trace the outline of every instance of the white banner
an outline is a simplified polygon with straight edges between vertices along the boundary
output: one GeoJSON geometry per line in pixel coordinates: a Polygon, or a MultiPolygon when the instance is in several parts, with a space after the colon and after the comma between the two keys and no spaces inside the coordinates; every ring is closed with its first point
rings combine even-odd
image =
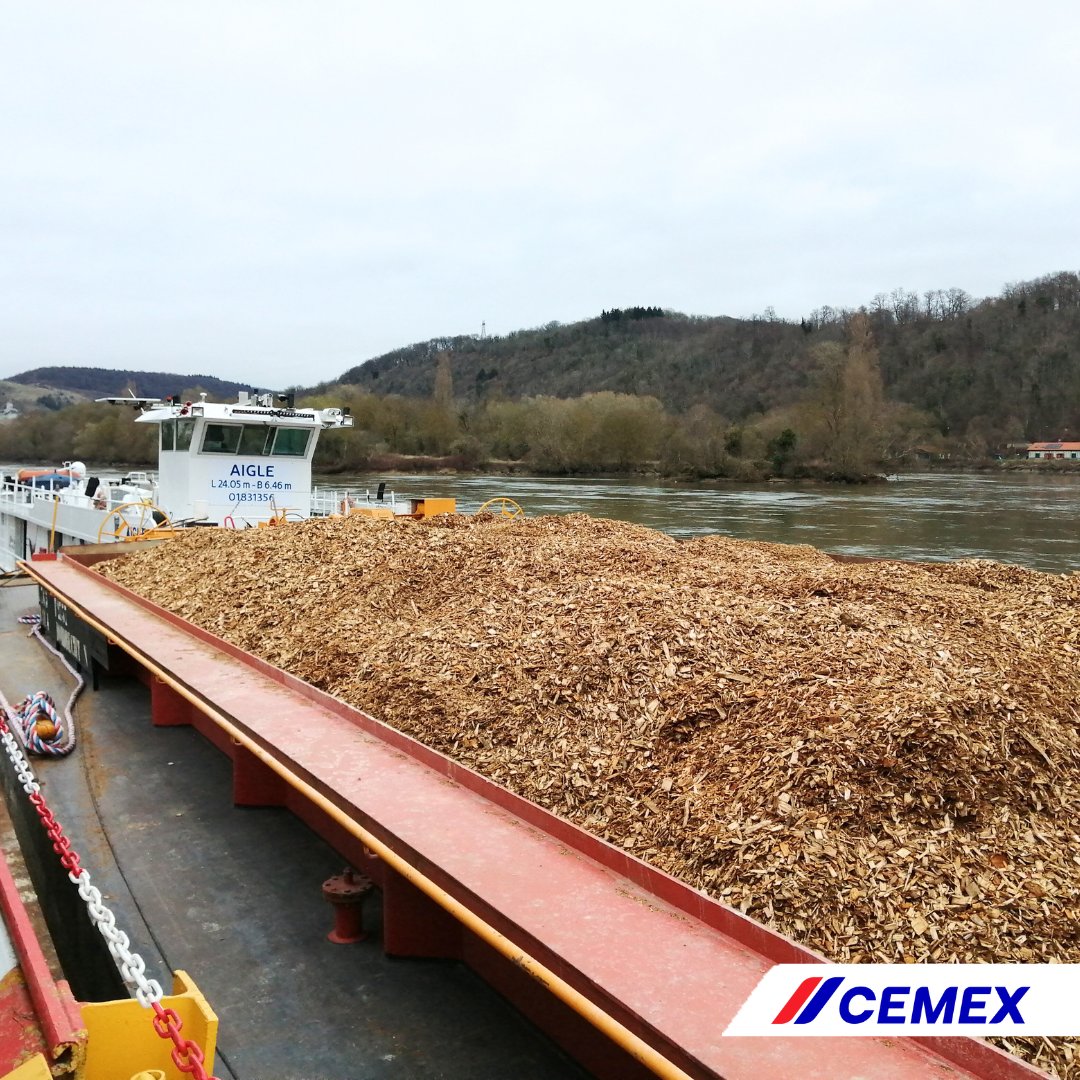
{"type": "Polygon", "coordinates": [[[938,964],[916,965],[859,964],[855,965],[777,965],[767,972],[725,1030],[724,1036],[841,1036],[960,1035],[984,1037],[994,1035],[1080,1036],[1080,964],[938,964]]]}

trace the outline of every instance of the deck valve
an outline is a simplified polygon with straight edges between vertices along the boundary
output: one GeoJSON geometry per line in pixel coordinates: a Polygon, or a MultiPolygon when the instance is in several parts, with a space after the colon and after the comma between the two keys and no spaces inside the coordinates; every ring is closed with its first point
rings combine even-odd
{"type": "Polygon", "coordinates": [[[364,940],[367,936],[362,930],[362,906],[364,897],[373,889],[371,880],[347,866],[341,874],[329,878],[322,885],[323,897],[334,907],[334,929],[326,936],[329,941],[342,944],[364,940]]]}

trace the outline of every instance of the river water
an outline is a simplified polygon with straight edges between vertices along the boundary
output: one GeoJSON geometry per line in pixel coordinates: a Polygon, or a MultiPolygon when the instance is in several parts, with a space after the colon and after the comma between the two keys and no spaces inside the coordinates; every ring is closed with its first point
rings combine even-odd
{"type": "MultiPolygon", "coordinates": [[[[471,513],[490,497],[510,496],[531,516],[578,512],[637,523],[680,537],[719,533],[751,540],[806,544],[837,553],[918,560],[992,559],[1056,573],[1080,570],[1080,476],[1019,472],[998,474],[911,474],[870,486],[771,484],[679,485],[619,479],[580,479],[477,476],[388,476],[388,489],[407,496],[457,497],[459,511],[471,513]]],[[[317,477],[319,487],[375,490],[377,480],[369,476],[317,477]]]]}
{"type": "MultiPolygon", "coordinates": [[[[783,483],[690,485],[620,479],[423,475],[386,477],[388,488],[403,496],[455,497],[461,512],[472,513],[487,499],[505,495],[518,501],[528,516],[581,512],[640,524],[680,537],[718,533],[751,540],[810,545],[835,553],[926,561],[985,558],[1055,573],[1080,570],[1080,474],[1050,474],[1027,471],[985,474],[908,474],[880,484],[864,486],[783,483]]],[[[315,484],[324,489],[374,492],[380,477],[365,475],[316,475],[315,484]]],[[[119,475],[123,468],[104,470],[119,475]]],[[[17,467],[1,466],[6,474],[17,467]]]]}

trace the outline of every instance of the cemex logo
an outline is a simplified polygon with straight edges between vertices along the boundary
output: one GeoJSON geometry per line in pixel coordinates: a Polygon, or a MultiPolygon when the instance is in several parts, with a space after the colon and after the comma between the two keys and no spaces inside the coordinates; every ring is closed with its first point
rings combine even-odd
{"type": "Polygon", "coordinates": [[[948,986],[937,996],[926,986],[886,986],[879,996],[875,990],[859,984],[859,980],[835,976],[824,980],[819,977],[805,979],[772,1021],[773,1025],[812,1023],[833,997],[837,996],[836,1009],[844,1023],[862,1024],[876,1017],[878,1023],[899,1024],[905,1023],[978,1024],[999,1024],[1007,1019],[1023,1025],[1024,1019],[1016,1006],[1031,988],[1027,985],[1011,988],[1000,986],[948,986]],[[993,1016],[989,1017],[991,990],[1001,1000],[993,1016]]]}
{"type": "Polygon", "coordinates": [[[779,965],[768,971],[724,1031],[724,1035],[756,1035],[776,1037],[838,1035],[973,1035],[1009,1034],[1056,1035],[1080,1033],[1080,1010],[1065,1004],[1080,995],[1080,965],[873,965],[779,965]]]}

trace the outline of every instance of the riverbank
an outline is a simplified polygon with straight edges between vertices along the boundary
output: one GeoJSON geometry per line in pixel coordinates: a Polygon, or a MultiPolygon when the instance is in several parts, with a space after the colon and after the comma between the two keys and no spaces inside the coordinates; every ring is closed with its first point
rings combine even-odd
{"type": "Polygon", "coordinates": [[[582,471],[570,469],[544,469],[522,460],[500,460],[472,461],[459,455],[434,456],[385,454],[371,457],[366,467],[361,469],[348,465],[316,466],[316,470],[324,475],[357,474],[385,475],[406,474],[521,476],[537,476],[566,479],[641,479],[668,482],[699,483],[811,482],[861,485],[885,482],[887,475],[880,472],[846,472],[824,466],[803,468],[791,473],[775,472],[751,462],[738,462],[739,467],[728,474],[673,472],[663,470],[656,462],[619,470],[582,471]]]}
{"type": "MultiPolygon", "coordinates": [[[[1024,458],[921,461],[882,464],[880,471],[850,472],[823,465],[807,465],[791,470],[772,471],[765,463],[734,459],[732,471],[726,474],[664,470],[657,461],[629,468],[602,470],[542,469],[525,460],[493,459],[478,461],[462,454],[434,455],[373,454],[364,465],[315,462],[314,471],[326,477],[408,475],[537,477],[583,480],[639,480],[663,483],[712,484],[781,483],[802,484],[875,485],[897,477],[936,475],[1025,472],[1050,475],[1080,475],[1080,461],[1041,461],[1024,458]]],[[[118,474],[154,468],[154,462],[98,462],[86,462],[90,473],[118,474]]],[[[0,473],[10,476],[22,468],[61,464],[54,461],[25,460],[16,464],[0,464],[0,473]]]]}
{"type": "Polygon", "coordinates": [[[570,469],[542,469],[526,461],[502,459],[476,461],[461,455],[415,455],[384,454],[371,456],[365,468],[345,465],[315,466],[322,475],[369,474],[374,476],[402,474],[517,476],[540,476],[555,479],[636,479],[675,483],[816,483],[846,485],[878,484],[897,476],[915,476],[941,474],[1030,472],[1034,473],[1080,475],[1080,461],[1042,461],[1023,458],[984,458],[964,460],[920,461],[905,460],[901,463],[883,463],[880,471],[865,472],[840,470],[826,465],[807,465],[791,470],[772,470],[762,463],[734,460],[731,474],[668,471],[655,462],[621,470],[582,471],[570,469]]]}

